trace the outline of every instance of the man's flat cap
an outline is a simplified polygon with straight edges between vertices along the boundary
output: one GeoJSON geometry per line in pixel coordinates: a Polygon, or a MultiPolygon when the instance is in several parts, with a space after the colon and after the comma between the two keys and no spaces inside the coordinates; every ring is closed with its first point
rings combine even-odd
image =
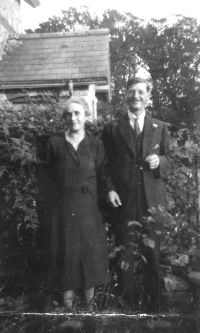
{"type": "Polygon", "coordinates": [[[140,83],[144,83],[149,84],[148,80],[142,77],[136,76],[128,80],[127,85],[127,90],[134,84],[140,83]]]}

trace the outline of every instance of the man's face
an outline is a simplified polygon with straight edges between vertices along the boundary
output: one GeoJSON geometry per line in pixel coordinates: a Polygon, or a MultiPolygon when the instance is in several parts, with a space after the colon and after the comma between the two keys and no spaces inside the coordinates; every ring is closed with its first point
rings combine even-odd
{"type": "Polygon", "coordinates": [[[66,113],[66,120],[67,126],[71,132],[78,132],[84,129],[85,123],[87,118],[85,112],[85,111],[81,105],[77,103],[72,103],[69,105],[69,109],[66,113]]]}
{"type": "Polygon", "coordinates": [[[135,113],[139,114],[143,112],[145,108],[147,102],[149,98],[149,93],[147,90],[147,88],[146,83],[136,83],[132,85],[131,85],[128,90],[126,96],[126,101],[130,111],[133,113],[135,113]]]}

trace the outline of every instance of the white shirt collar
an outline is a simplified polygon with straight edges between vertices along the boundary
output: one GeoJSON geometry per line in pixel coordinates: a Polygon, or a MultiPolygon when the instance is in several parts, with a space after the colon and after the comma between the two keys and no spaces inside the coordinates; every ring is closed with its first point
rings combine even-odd
{"type": "Polygon", "coordinates": [[[144,120],[146,113],[145,111],[140,114],[140,115],[136,117],[136,115],[129,111],[131,110],[128,110],[128,111],[128,115],[131,127],[134,128],[135,119],[138,118],[138,123],[141,131],[143,131],[144,124],[144,120]]]}

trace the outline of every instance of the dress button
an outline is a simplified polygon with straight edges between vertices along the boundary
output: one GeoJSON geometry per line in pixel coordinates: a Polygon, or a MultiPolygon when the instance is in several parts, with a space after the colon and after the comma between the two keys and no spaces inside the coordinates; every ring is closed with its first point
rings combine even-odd
{"type": "Polygon", "coordinates": [[[73,216],[76,214],[73,212],[72,215],[73,216]]]}

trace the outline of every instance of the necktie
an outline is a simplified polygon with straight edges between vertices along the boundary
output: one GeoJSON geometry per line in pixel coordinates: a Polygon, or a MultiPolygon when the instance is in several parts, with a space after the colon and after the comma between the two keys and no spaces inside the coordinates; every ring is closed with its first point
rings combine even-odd
{"type": "Polygon", "coordinates": [[[136,118],[135,121],[134,125],[134,129],[137,137],[138,136],[141,134],[140,126],[139,128],[138,118],[136,118]]]}

